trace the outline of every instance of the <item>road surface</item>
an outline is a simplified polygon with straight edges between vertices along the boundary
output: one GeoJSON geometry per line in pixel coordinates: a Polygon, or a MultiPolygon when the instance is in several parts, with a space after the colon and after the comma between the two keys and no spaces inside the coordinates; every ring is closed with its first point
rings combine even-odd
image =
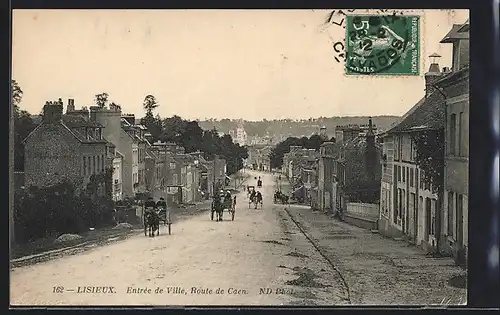
{"type": "MultiPolygon", "coordinates": [[[[235,220],[231,222],[227,213],[223,222],[211,221],[208,211],[174,224],[172,235],[166,235],[163,226],[159,237],[151,238],[139,235],[102,247],[97,247],[79,254],[11,270],[11,305],[244,305],[329,305],[348,304],[348,293],[341,277],[291,221],[281,206],[273,206],[274,181],[270,174],[252,173],[253,176],[262,176],[263,209],[249,209],[245,192],[238,193],[235,220]]],[[[256,185],[256,180],[251,177],[246,184],[256,185]]]]}
{"type": "Polygon", "coordinates": [[[274,180],[270,174],[252,172],[247,184],[257,186],[255,177],[261,176],[263,180],[262,192],[264,201],[263,209],[250,209],[245,192],[238,193],[235,221],[230,221],[227,213],[223,222],[211,221],[208,211],[173,224],[173,235],[166,235],[163,226],[159,237],[151,238],[138,234],[128,239],[62,258],[11,270],[11,304],[16,305],[200,305],[323,305],[379,305],[398,304],[417,305],[442,304],[453,305],[466,303],[465,271],[455,266],[451,258],[428,256],[421,250],[404,242],[399,242],[337,220],[304,206],[291,206],[273,205],[274,180]]]}

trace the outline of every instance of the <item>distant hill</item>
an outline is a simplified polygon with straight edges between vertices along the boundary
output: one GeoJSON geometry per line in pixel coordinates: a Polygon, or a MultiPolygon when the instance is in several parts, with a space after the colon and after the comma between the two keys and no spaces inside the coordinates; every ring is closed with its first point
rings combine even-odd
{"type": "MultiPolygon", "coordinates": [[[[337,125],[360,124],[368,124],[369,116],[356,116],[338,117],[325,117],[314,119],[294,120],[290,119],[274,120],[252,121],[241,121],[246,131],[249,136],[265,136],[266,134],[288,136],[294,136],[298,137],[303,135],[308,136],[319,131],[320,126],[325,126],[329,135],[334,136],[335,129],[337,125]]],[[[236,129],[240,120],[220,119],[222,120],[210,119],[211,120],[198,121],[200,127],[206,130],[215,128],[219,131],[226,133],[236,129]]],[[[373,116],[372,120],[378,130],[385,130],[400,119],[400,116],[373,116]]]]}

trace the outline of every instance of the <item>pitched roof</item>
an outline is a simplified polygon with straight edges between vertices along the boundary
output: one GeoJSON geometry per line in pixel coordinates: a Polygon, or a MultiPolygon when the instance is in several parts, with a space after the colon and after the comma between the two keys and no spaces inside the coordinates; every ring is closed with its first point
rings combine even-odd
{"type": "Polygon", "coordinates": [[[85,120],[82,116],[78,115],[63,115],[62,118],[63,123],[70,128],[87,127],[99,128],[103,128],[103,127],[100,123],[96,122],[90,121],[85,120]]]}
{"type": "Polygon", "coordinates": [[[468,77],[469,73],[469,64],[465,65],[460,69],[456,71],[452,71],[448,73],[434,83],[438,86],[445,86],[451,82],[455,80],[464,79],[468,77]]]}
{"type": "Polygon", "coordinates": [[[124,153],[123,155],[120,151],[116,150],[115,151],[115,156],[120,156],[121,158],[125,158],[124,153]]]}
{"type": "Polygon", "coordinates": [[[445,100],[442,94],[435,90],[432,94],[417,103],[417,106],[412,113],[407,116],[397,125],[390,129],[387,133],[409,132],[427,130],[435,130],[444,128],[445,112],[444,114],[445,106],[445,100]]]}
{"type": "Polygon", "coordinates": [[[195,158],[192,156],[188,154],[178,154],[174,156],[174,160],[178,161],[180,163],[187,164],[194,163],[195,158]]]}
{"type": "Polygon", "coordinates": [[[469,39],[469,33],[467,32],[459,32],[459,30],[465,25],[461,24],[454,24],[452,28],[445,36],[440,42],[441,43],[452,43],[458,40],[465,39],[469,39]]]}
{"type": "Polygon", "coordinates": [[[459,29],[456,31],[460,33],[463,32],[469,32],[470,26],[469,18],[468,18],[465,23],[461,25],[459,29]]]}
{"type": "MultiPolygon", "coordinates": [[[[61,126],[72,134],[79,142],[84,143],[110,143],[110,142],[103,138],[104,139],[94,139],[90,134],[88,138],[85,135],[78,131],[77,127],[81,127],[80,126],[79,124],[73,125],[70,127],[64,121],[60,121],[60,122],[56,124],[61,126]]],[[[29,138],[38,131],[41,127],[42,126],[46,125],[46,124],[42,122],[36,126],[27,137],[23,139],[22,143],[25,143],[27,140],[29,138]]],[[[72,124],[70,123],[69,123],[70,126],[72,124]]]]}

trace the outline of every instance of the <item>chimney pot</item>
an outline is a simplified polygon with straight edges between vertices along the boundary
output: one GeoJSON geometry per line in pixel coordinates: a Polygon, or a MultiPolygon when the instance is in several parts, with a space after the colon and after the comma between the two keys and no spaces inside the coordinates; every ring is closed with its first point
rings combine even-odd
{"type": "Polygon", "coordinates": [[[43,122],[46,123],[54,123],[62,121],[63,106],[62,102],[59,101],[55,102],[48,102],[48,100],[43,108],[43,122]]]}

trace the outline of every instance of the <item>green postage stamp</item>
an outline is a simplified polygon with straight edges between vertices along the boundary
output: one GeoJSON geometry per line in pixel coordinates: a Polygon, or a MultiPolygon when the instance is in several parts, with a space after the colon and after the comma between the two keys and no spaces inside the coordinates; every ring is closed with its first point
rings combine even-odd
{"type": "Polygon", "coordinates": [[[346,30],[346,74],[369,75],[419,75],[420,69],[420,16],[392,15],[352,15],[347,17],[346,30]]]}

